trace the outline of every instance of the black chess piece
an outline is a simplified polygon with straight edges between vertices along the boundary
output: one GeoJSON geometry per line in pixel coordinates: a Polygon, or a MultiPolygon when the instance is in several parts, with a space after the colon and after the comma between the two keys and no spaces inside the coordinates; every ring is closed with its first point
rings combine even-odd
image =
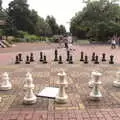
{"type": "Polygon", "coordinates": [[[20,64],[19,57],[20,56],[16,56],[16,59],[15,64],[20,64]]]}
{"type": "Polygon", "coordinates": [[[34,61],[34,57],[32,52],[30,55],[30,62],[33,62],[34,61]]]}
{"type": "Polygon", "coordinates": [[[93,52],[92,55],[92,60],[90,61],[95,61],[95,52],[93,52]]]}
{"type": "Polygon", "coordinates": [[[58,61],[58,52],[56,48],[55,50],[55,56],[54,61],[58,61]]]}
{"type": "Polygon", "coordinates": [[[94,64],[99,64],[98,57],[96,54],[94,64]]]}
{"type": "Polygon", "coordinates": [[[69,58],[69,64],[73,64],[73,60],[71,55],[69,58]]]}
{"type": "Polygon", "coordinates": [[[47,64],[46,56],[44,54],[43,64],[47,64]]]}
{"type": "Polygon", "coordinates": [[[19,61],[23,61],[22,58],[22,54],[20,52],[18,55],[19,61]]]}
{"type": "Polygon", "coordinates": [[[113,58],[115,57],[112,55],[111,54],[109,64],[114,64],[113,58]]]}
{"type": "Polygon", "coordinates": [[[42,62],[43,60],[43,54],[44,53],[40,52],[40,60],[38,61],[42,62]]]}
{"type": "Polygon", "coordinates": [[[70,51],[68,49],[67,53],[67,57],[66,61],[69,61],[70,57],[70,51]]]}
{"type": "Polygon", "coordinates": [[[58,64],[63,64],[62,60],[62,56],[59,56],[59,59],[58,64]]]}
{"type": "Polygon", "coordinates": [[[104,52],[102,55],[102,62],[106,61],[106,57],[105,59],[106,55],[104,52]]]}
{"type": "Polygon", "coordinates": [[[28,55],[26,57],[26,62],[24,63],[29,64],[30,64],[30,59],[28,55]]]}
{"type": "Polygon", "coordinates": [[[81,56],[80,61],[84,61],[84,54],[85,53],[81,52],[81,56]]]}
{"type": "Polygon", "coordinates": [[[85,56],[84,63],[87,64],[88,64],[88,56],[85,56]]]}

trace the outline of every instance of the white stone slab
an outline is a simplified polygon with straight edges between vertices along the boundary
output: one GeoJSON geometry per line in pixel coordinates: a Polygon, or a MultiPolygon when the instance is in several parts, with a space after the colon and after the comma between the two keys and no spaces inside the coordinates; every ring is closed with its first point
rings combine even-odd
{"type": "Polygon", "coordinates": [[[56,95],[58,94],[59,88],[53,87],[46,87],[36,95],[39,97],[46,97],[55,99],[56,95]]]}

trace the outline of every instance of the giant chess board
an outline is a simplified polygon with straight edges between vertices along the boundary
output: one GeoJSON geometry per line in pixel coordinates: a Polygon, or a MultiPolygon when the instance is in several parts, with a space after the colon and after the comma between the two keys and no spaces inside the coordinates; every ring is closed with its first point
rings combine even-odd
{"type": "Polygon", "coordinates": [[[34,62],[29,65],[22,64],[18,65],[13,65],[1,66],[0,69],[0,75],[4,72],[8,72],[13,85],[13,89],[9,91],[0,91],[0,96],[3,98],[1,103],[0,104],[0,112],[11,110],[22,109],[26,109],[30,108],[31,109],[33,108],[39,110],[52,111],[57,110],[76,109],[74,110],[85,109],[94,109],[113,108],[120,107],[120,92],[119,88],[113,87],[113,81],[115,80],[116,72],[120,69],[120,65],[112,64],[114,65],[106,64],[101,64],[97,65],[91,64],[85,64],[80,62],[75,64],[59,64],[54,62],[46,64],[38,63],[34,62]],[[57,74],[61,68],[63,68],[67,74],[67,79],[69,83],[68,85],[67,92],[69,98],[67,104],[57,104],[54,99],[52,99],[40,97],[37,98],[37,103],[33,105],[24,105],[23,102],[24,92],[23,86],[26,72],[28,72],[32,73],[33,79],[33,81],[35,85],[35,89],[34,91],[36,94],[44,88],[47,87],[58,87],[56,83],[57,82],[59,78],[58,78],[57,74]],[[99,101],[91,101],[89,98],[89,94],[91,90],[92,89],[88,87],[88,83],[90,79],[90,75],[93,70],[96,70],[102,73],[102,77],[100,78],[102,82],[101,88],[100,88],[103,95],[103,98],[99,101]]]}

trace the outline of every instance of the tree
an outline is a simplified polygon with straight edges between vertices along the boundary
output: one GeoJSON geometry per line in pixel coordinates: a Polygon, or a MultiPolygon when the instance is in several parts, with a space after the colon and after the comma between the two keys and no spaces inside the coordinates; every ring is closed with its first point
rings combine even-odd
{"type": "Polygon", "coordinates": [[[37,35],[48,36],[52,34],[52,32],[51,28],[47,22],[41,17],[38,17],[36,28],[36,33],[37,35]]]}
{"type": "Polygon", "coordinates": [[[27,8],[29,7],[27,3],[27,0],[13,0],[13,1],[9,3],[8,13],[9,17],[11,17],[12,20],[15,27],[19,30],[21,30],[26,31],[30,33],[34,33],[34,27],[33,20],[32,22],[33,18],[32,15],[34,15],[32,14],[36,12],[32,11],[32,12],[27,8]],[[32,19],[30,18],[32,17],[32,19]]]}
{"type": "Polygon", "coordinates": [[[49,25],[51,27],[52,33],[53,35],[57,35],[59,32],[59,27],[57,23],[56,22],[55,18],[52,16],[47,16],[46,21],[49,25]]]}
{"type": "Polygon", "coordinates": [[[76,35],[80,37],[88,37],[99,40],[107,40],[110,34],[111,35],[116,34],[116,32],[119,33],[118,31],[120,24],[120,6],[113,1],[110,2],[109,0],[99,0],[101,1],[88,2],[86,6],[83,10],[84,11],[79,12],[72,18],[71,23],[71,27],[70,29],[74,36],[75,35],[76,35]],[[113,26],[114,30],[114,31],[111,29],[113,26]]]}
{"type": "Polygon", "coordinates": [[[61,25],[59,27],[59,34],[62,35],[66,33],[66,31],[65,26],[61,25]]]}

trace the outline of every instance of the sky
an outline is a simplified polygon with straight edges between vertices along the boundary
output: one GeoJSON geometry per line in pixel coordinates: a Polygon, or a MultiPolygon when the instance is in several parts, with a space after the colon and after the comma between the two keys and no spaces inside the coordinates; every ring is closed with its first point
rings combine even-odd
{"type": "MultiPolygon", "coordinates": [[[[55,17],[56,18],[56,22],[60,25],[61,24],[65,26],[67,31],[69,31],[69,27],[70,19],[74,16],[76,12],[81,11],[85,5],[85,3],[83,3],[83,0],[27,0],[30,7],[30,9],[35,9],[38,13],[38,15],[44,18],[46,18],[47,15],[51,15],[55,17]]],[[[13,0],[3,0],[3,8],[7,8],[8,7],[8,3],[13,0]]]]}

